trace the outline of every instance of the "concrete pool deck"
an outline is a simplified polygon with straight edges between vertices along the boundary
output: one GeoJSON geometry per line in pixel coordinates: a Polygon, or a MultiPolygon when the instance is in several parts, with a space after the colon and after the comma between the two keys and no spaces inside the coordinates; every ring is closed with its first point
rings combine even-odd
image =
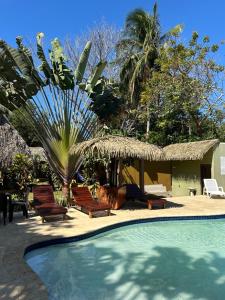
{"type": "Polygon", "coordinates": [[[4,226],[0,222],[0,300],[7,300],[13,299],[20,300],[43,300],[48,299],[47,290],[38,277],[29,267],[26,263],[23,258],[24,251],[27,246],[42,241],[60,237],[68,237],[86,233],[105,226],[125,221],[155,217],[183,216],[218,215],[225,214],[225,199],[210,199],[204,196],[197,196],[193,197],[176,197],[168,198],[169,204],[167,209],[148,210],[147,208],[123,209],[116,211],[112,211],[112,216],[103,216],[91,219],[85,214],[78,211],[73,208],[69,209],[67,220],[42,223],[40,217],[36,216],[32,216],[26,220],[19,215],[15,217],[14,221],[4,226]]]}

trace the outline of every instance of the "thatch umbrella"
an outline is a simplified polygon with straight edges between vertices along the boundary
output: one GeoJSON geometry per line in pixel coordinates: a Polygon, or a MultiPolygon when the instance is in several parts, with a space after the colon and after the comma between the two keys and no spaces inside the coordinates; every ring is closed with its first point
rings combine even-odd
{"type": "Polygon", "coordinates": [[[14,127],[9,124],[6,118],[2,115],[0,115],[0,170],[7,169],[11,165],[14,158],[16,154],[21,153],[30,155],[30,151],[29,148],[26,143],[14,127]]]}
{"type": "Polygon", "coordinates": [[[163,150],[165,154],[165,160],[173,161],[176,160],[202,160],[204,156],[211,148],[215,147],[219,144],[219,140],[218,139],[215,139],[211,140],[206,140],[193,142],[172,144],[167,146],[163,148],[163,150]]]}

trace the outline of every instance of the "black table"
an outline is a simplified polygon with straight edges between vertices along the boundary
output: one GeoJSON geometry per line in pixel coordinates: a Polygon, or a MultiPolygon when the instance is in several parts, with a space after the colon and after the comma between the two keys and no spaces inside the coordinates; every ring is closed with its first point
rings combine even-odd
{"type": "Polygon", "coordinates": [[[8,215],[8,221],[11,222],[13,221],[13,216],[14,208],[15,206],[19,206],[22,208],[23,214],[26,218],[28,218],[28,214],[26,202],[22,200],[20,201],[15,201],[11,199],[11,193],[14,193],[14,191],[10,193],[11,192],[5,191],[6,192],[1,191],[0,194],[0,215],[2,212],[3,216],[3,223],[5,226],[7,217],[8,215]]]}
{"type": "Polygon", "coordinates": [[[9,222],[12,222],[13,221],[13,217],[14,207],[17,206],[21,207],[23,212],[23,216],[26,218],[28,218],[27,204],[26,203],[24,200],[17,200],[15,201],[11,199],[11,196],[9,196],[8,201],[8,208],[9,218],[9,222]]]}
{"type": "Polygon", "coordinates": [[[0,193],[0,215],[2,212],[3,218],[3,223],[5,226],[6,222],[7,215],[8,209],[8,196],[4,193],[0,193]]]}

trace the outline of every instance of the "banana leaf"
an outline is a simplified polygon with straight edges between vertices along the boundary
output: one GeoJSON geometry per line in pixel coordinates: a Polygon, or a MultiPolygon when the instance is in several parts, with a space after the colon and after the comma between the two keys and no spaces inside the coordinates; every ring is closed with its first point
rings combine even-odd
{"type": "Polygon", "coordinates": [[[84,74],[88,61],[92,44],[90,43],[92,42],[88,41],[81,55],[76,69],[74,74],[75,76],[76,84],[78,84],[82,82],[84,74]]]}
{"type": "Polygon", "coordinates": [[[53,70],[53,74],[56,82],[60,87],[63,90],[73,89],[74,87],[74,77],[72,72],[67,66],[65,62],[66,62],[66,58],[63,53],[63,49],[60,44],[59,40],[56,38],[51,42],[52,46],[52,50],[50,52],[50,57],[52,65],[53,70]]]}
{"type": "Polygon", "coordinates": [[[104,62],[99,62],[96,67],[93,74],[90,79],[88,79],[86,87],[86,90],[88,93],[89,94],[93,93],[93,90],[99,79],[102,74],[104,69],[107,64],[107,62],[103,61],[104,62]]]}
{"type": "Polygon", "coordinates": [[[37,43],[37,55],[41,62],[41,64],[39,68],[45,75],[46,79],[51,79],[54,84],[55,84],[54,79],[53,72],[46,58],[42,45],[42,39],[44,36],[44,34],[42,33],[38,33],[36,37],[37,43]]]}

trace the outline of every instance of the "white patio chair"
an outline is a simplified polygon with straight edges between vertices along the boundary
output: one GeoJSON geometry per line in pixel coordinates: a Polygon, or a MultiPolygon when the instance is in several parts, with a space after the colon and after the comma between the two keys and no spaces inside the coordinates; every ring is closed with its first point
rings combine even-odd
{"type": "Polygon", "coordinates": [[[218,187],[218,185],[216,179],[203,179],[204,183],[204,187],[203,194],[205,194],[211,198],[213,196],[220,196],[225,197],[225,193],[223,189],[223,187],[218,187]]]}

